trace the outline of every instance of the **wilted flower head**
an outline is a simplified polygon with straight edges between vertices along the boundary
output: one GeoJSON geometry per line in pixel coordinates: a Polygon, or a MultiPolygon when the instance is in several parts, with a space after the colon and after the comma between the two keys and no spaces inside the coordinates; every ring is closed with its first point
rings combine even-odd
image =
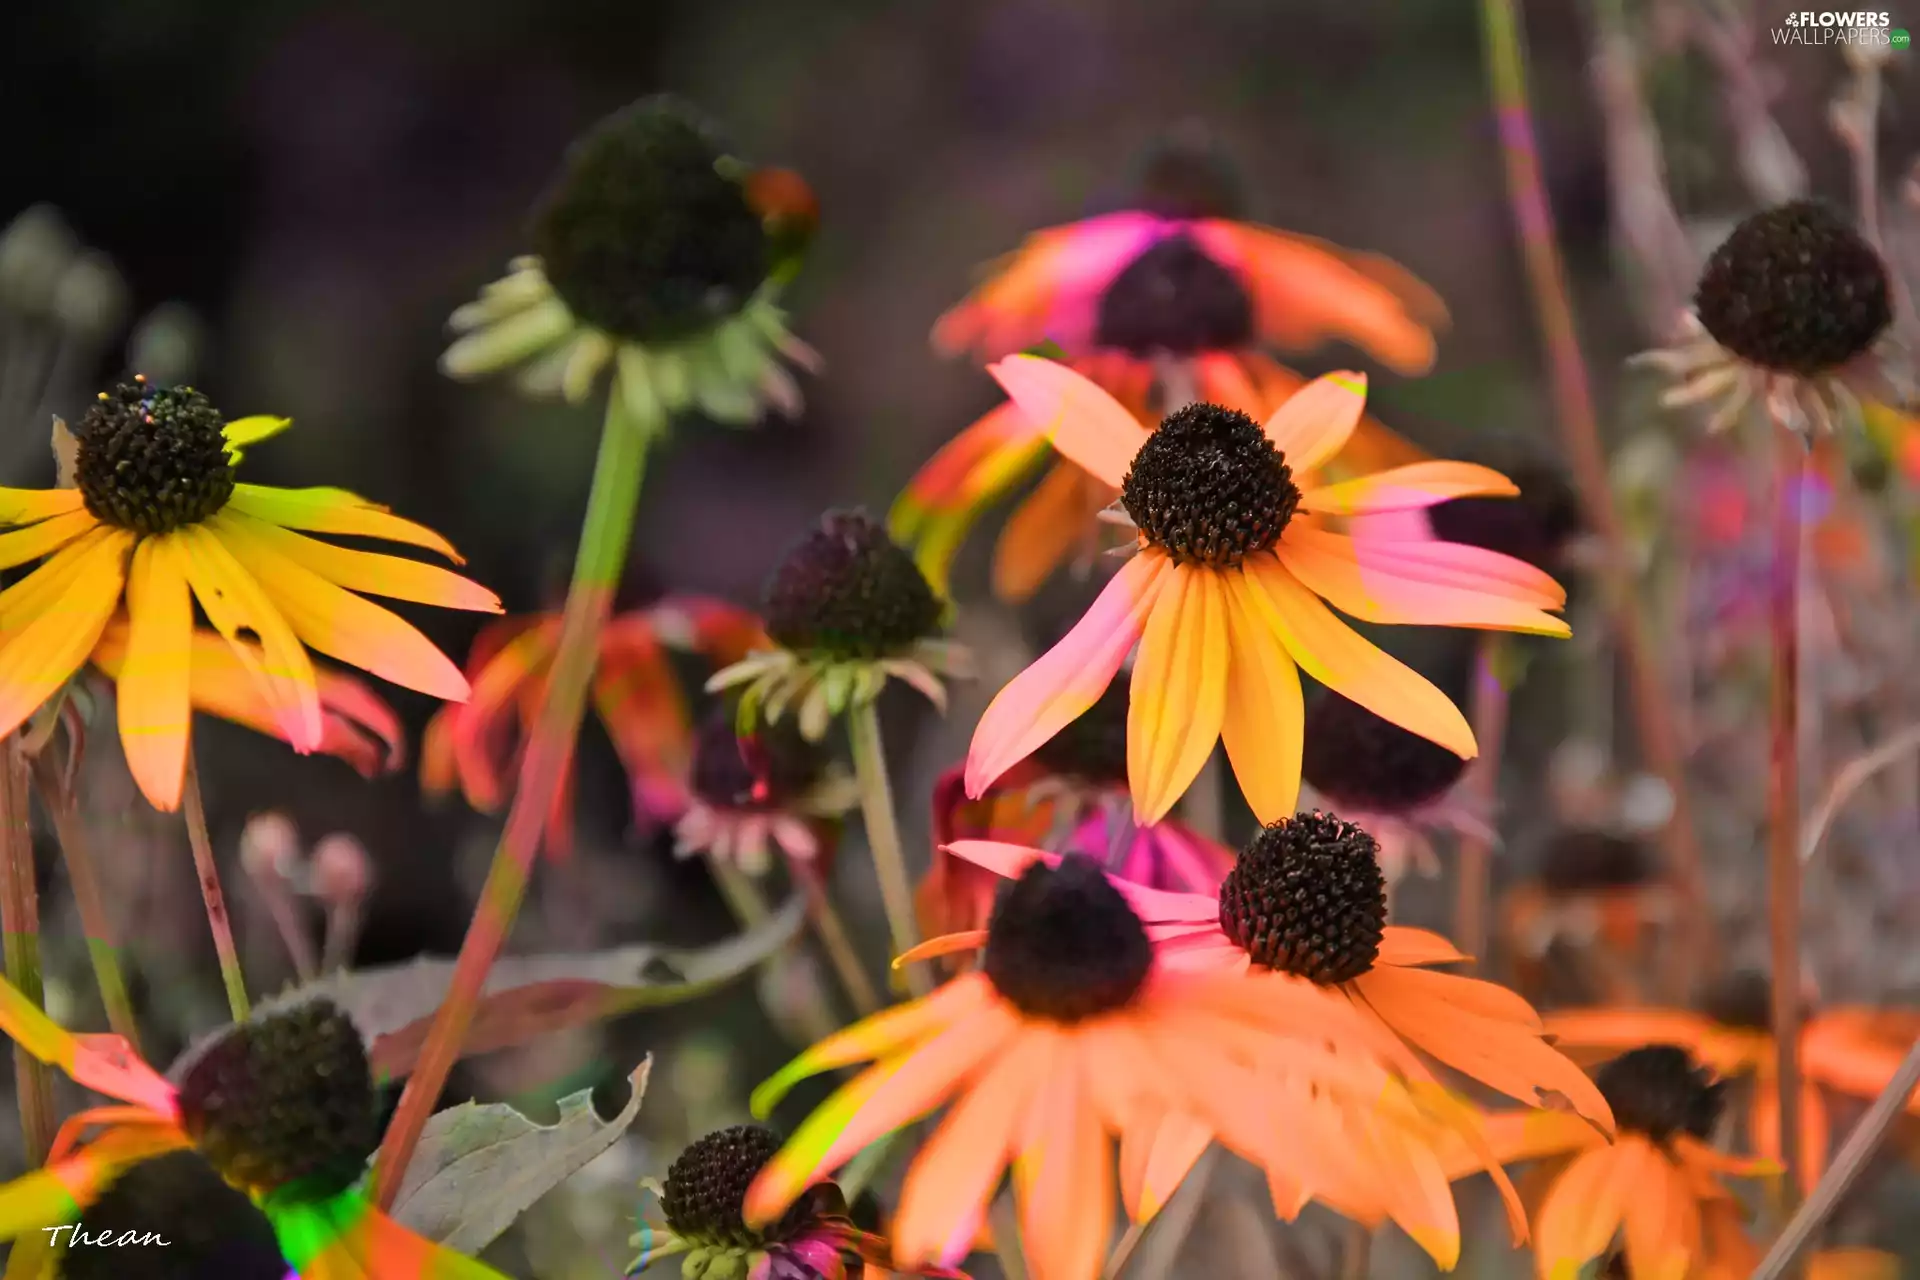
{"type": "MultiPolygon", "coordinates": [[[[685,808],[675,827],[677,857],[700,854],[737,863],[748,874],[758,876],[768,871],[772,847],[799,864],[816,864],[831,847],[829,828],[858,802],[857,788],[851,775],[832,761],[819,743],[805,739],[792,719],[763,725],[749,737],[740,736],[735,708],[716,705],[696,733],[685,808]]],[[[813,873],[825,875],[826,866],[813,865],[813,873]]]]}

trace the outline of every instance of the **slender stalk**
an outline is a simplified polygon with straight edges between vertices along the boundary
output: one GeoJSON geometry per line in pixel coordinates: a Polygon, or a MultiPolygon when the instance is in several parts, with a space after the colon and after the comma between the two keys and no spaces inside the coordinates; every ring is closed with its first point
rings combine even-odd
{"type": "MultiPolygon", "coordinates": [[[[758,884],[741,868],[726,858],[709,856],[706,861],[720,891],[743,929],[751,930],[769,919],[773,912],[758,884]]],[[[839,1029],[839,1023],[817,984],[811,984],[810,998],[803,1001],[797,1013],[805,1034],[812,1042],[823,1039],[839,1029]]],[[[792,946],[798,952],[797,940],[792,946]]]]}
{"type": "Polygon", "coordinates": [[[1772,980],[1772,1028],[1777,1051],[1780,1140],[1784,1173],[1779,1190],[1784,1211],[1791,1214],[1797,1203],[1800,1173],[1806,1153],[1801,1150],[1801,1067],[1799,1055],[1802,1023],[1800,970],[1801,924],[1800,799],[1798,760],[1799,589],[1802,532],[1800,512],[1808,454],[1804,441],[1784,424],[1772,425],[1777,447],[1770,621],[1773,655],[1770,689],[1770,762],[1768,836],[1769,913],[1772,980]]]}
{"type": "Polygon", "coordinates": [[[1706,906],[1704,866],[1692,819],[1681,746],[1649,628],[1639,609],[1628,548],[1611,489],[1590,385],[1540,171],[1526,82],[1522,36],[1514,0],[1480,0],[1489,82],[1498,117],[1510,196],[1539,322],[1548,351],[1556,410],[1585,515],[1604,545],[1602,584],[1611,627],[1624,656],[1636,720],[1647,765],[1663,780],[1672,798],[1672,813],[1664,834],[1672,875],[1690,925],[1686,961],[1699,970],[1717,962],[1717,949],[1710,944],[1714,925],[1706,906]]]}
{"type": "MultiPolygon", "coordinates": [[[[1481,635],[1475,652],[1472,721],[1480,755],[1461,783],[1477,812],[1491,816],[1495,812],[1508,711],[1508,692],[1499,674],[1507,651],[1505,638],[1494,632],[1481,635]]],[[[1455,921],[1455,945],[1478,963],[1487,953],[1492,851],[1488,841],[1475,834],[1461,834],[1457,848],[1455,921]]]]}
{"type": "MultiPolygon", "coordinates": [[[[882,893],[894,954],[899,956],[918,944],[918,935],[909,880],[904,863],[898,824],[890,787],[876,703],[867,700],[850,709],[848,717],[849,736],[864,823],[882,893]]],[[[905,973],[910,990],[917,996],[925,996],[932,988],[925,966],[907,966],[905,973]]]]}
{"type": "Polygon", "coordinates": [[[663,424],[657,416],[644,420],[633,416],[617,393],[609,401],[559,637],[540,712],[524,750],[514,800],[495,851],[489,873],[455,965],[446,1000],[439,1011],[375,1160],[374,1199],[382,1209],[391,1207],[405,1169],[465,1039],[488,974],[517,917],[553,799],[570,763],[603,628],[624,566],[649,443],[663,424]]]}
{"type": "Polygon", "coordinates": [[[1797,1264],[1799,1256],[1855,1183],[1898,1119],[1903,1115],[1909,1098],[1920,1083],[1920,1040],[1916,1040],[1888,1084],[1849,1134],[1830,1167],[1800,1210],[1790,1219],[1753,1274],[1752,1280],[1778,1280],[1797,1264]]]}
{"type": "Polygon", "coordinates": [[[814,931],[857,1015],[864,1018],[880,1010],[882,1002],[853,944],[844,923],[824,886],[810,878],[806,888],[814,931]]]}
{"type": "Polygon", "coordinates": [[[59,779],[59,769],[44,753],[32,760],[33,781],[54,827],[86,938],[90,959],[110,1028],[126,1040],[136,1053],[141,1052],[136,1019],[125,982],[115,930],[105,904],[89,840],[72,799],[59,779]]]}
{"type": "MultiPolygon", "coordinates": [[[[9,734],[0,746],[0,927],[4,934],[4,967],[7,978],[35,1007],[44,1007],[44,992],[39,944],[39,914],[30,824],[27,764],[18,736],[9,734]]],[[[16,1043],[14,1047],[15,1084],[27,1159],[31,1167],[42,1164],[52,1144],[56,1126],[51,1070],[16,1043]]]]}
{"type": "Polygon", "coordinates": [[[206,821],[195,761],[189,750],[183,789],[183,812],[196,871],[232,1017],[235,1023],[243,1022],[249,1015],[250,1005],[231,929],[231,922],[206,821]]]}

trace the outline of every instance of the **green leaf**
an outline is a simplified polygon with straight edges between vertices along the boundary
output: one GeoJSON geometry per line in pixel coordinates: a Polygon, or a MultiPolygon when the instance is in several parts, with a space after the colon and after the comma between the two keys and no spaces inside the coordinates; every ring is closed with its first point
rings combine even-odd
{"type": "MultiPolygon", "coordinates": [[[[806,920],[805,900],[797,894],[764,922],[721,943],[701,949],[675,950],[640,943],[599,952],[501,957],[493,967],[461,1052],[470,1056],[523,1044],[543,1035],[640,1010],[675,1004],[705,996],[750,972],[796,937],[806,920]]],[[[454,965],[450,960],[421,958],[398,965],[337,973],[293,989],[257,1008],[262,1015],[314,998],[329,998],[351,1017],[367,1042],[370,1062],[383,1083],[409,1075],[449,987],[454,965]]]]}
{"type": "Polygon", "coordinates": [[[548,1126],[538,1125],[505,1104],[465,1103],[436,1114],[428,1121],[395,1201],[392,1217],[421,1235],[460,1253],[477,1254],[506,1230],[524,1211],[607,1149],[627,1131],[639,1112],[652,1064],[650,1055],[629,1076],[633,1094],[620,1114],[603,1122],[592,1105],[590,1089],[560,1099],[558,1123],[548,1126]]]}

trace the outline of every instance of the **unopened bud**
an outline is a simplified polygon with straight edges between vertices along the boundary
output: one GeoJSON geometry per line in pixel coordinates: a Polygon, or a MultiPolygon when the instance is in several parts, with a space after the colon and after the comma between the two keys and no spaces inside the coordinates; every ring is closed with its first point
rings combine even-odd
{"type": "Polygon", "coordinates": [[[314,846],[309,872],[309,894],[332,905],[352,905],[363,901],[372,888],[374,873],[371,857],[361,842],[350,834],[335,832],[324,837],[314,846]]]}
{"type": "Polygon", "coordinates": [[[290,879],[299,859],[301,846],[296,826],[287,816],[275,810],[251,816],[243,829],[240,840],[240,856],[243,868],[250,876],[260,880],[275,879],[284,881],[290,879]]]}

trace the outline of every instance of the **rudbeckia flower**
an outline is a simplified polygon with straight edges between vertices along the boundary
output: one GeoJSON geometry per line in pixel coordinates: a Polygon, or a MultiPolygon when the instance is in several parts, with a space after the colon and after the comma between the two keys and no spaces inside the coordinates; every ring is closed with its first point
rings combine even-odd
{"type": "Polygon", "coordinates": [[[1497,846],[1498,840],[1482,804],[1478,804],[1459,787],[1468,763],[1453,751],[1405,730],[1341,695],[1327,691],[1306,710],[1301,775],[1316,802],[1322,801],[1374,837],[1390,891],[1411,867],[1431,876],[1439,869],[1431,835],[1442,832],[1470,836],[1497,846]]]}
{"type": "MultiPolygon", "coordinates": [[[[1749,1138],[1758,1154],[1777,1161],[1780,1155],[1780,1104],[1777,1078],[1777,1047],[1771,1032],[1771,984],[1764,975],[1743,970],[1721,980],[1706,996],[1703,1011],[1632,1007],[1565,1010],[1549,1014],[1545,1025],[1571,1054],[1589,1056],[1652,1043],[1678,1044],[1725,1079],[1750,1081],[1749,1138]]],[[[1874,1033],[1874,1010],[1840,1008],[1814,1012],[1806,1018],[1800,1045],[1803,1182],[1810,1191],[1824,1170],[1830,1145],[1830,1125],[1823,1087],[1869,1100],[1877,1097],[1896,1073],[1910,1041],[1895,1042],[1874,1033]]],[[[1920,1117],[1920,1094],[1908,1103],[1908,1113],[1920,1117]]]]}
{"type": "MultiPolygon", "coordinates": [[[[1605,1131],[1613,1126],[1606,1102],[1580,1068],[1549,1044],[1540,1017],[1526,1001],[1492,982],[1434,971],[1432,967],[1467,959],[1437,934],[1388,924],[1385,885],[1374,839],[1359,827],[1316,810],[1266,827],[1242,851],[1230,872],[1212,893],[1176,893],[1114,880],[1142,920],[1161,964],[1172,970],[1256,974],[1261,982],[1343,1010],[1353,1009],[1418,1050],[1506,1096],[1544,1107],[1560,1098],[1590,1125],[1605,1131]]],[[[1052,865],[1058,858],[1041,850],[981,841],[961,841],[950,852],[1007,877],[1018,877],[1036,863],[1052,865]]]]}
{"type": "Polygon", "coordinates": [[[76,1083],[126,1104],[82,1111],[64,1123],[44,1167],[0,1187],[0,1238],[15,1242],[8,1275],[45,1278],[59,1273],[54,1227],[80,1226],[92,1233],[111,1224],[193,1232],[188,1222],[130,1221],[128,1200],[181,1177],[207,1181],[198,1164],[176,1159],[158,1168],[142,1166],[189,1151],[265,1214],[271,1234],[263,1236],[228,1198],[214,1191],[188,1217],[219,1212],[231,1233],[236,1280],[270,1280],[290,1273],[304,1280],[503,1280],[495,1270],[424,1240],[381,1213],[353,1189],[379,1139],[378,1099],[361,1036],[343,1012],[326,1000],[308,1001],[228,1028],[186,1054],[169,1082],[137,1057],[119,1035],[74,1035],[55,1025],[11,984],[0,982],[0,1028],[25,1051],[68,1074],[76,1083]],[[274,1239],[285,1262],[275,1272],[262,1251],[274,1239]]]}
{"type": "Polygon", "coordinates": [[[1626,1270],[1642,1280],[1693,1280],[1715,1274],[1714,1240],[1729,1219],[1738,1230],[1738,1205],[1723,1176],[1755,1177],[1774,1171],[1769,1161],[1725,1156],[1707,1144],[1723,1103],[1724,1084],[1675,1045],[1652,1045],[1625,1054],[1600,1069],[1595,1078],[1620,1127],[1613,1143],[1574,1116],[1546,1111],[1488,1117],[1485,1131],[1490,1145],[1507,1162],[1571,1156],[1547,1190],[1533,1224],[1536,1273],[1542,1280],[1573,1280],[1591,1263],[1608,1255],[1623,1234],[1626,1270]]]}
{"type": "Polygon", "coordinates": [[[910,557],[863,511],[834,511],[790,549],[765,585],[763,611],[771,647],[759,647],[709,680],[709,692],[739,689],[742,729],[795,713],[803,736],[814,742],[823,737],[835,717],[876,700],[890,678],[903,680],[944,711],[943,676],[966,674],[965,652],[940,637],[947,609],[910,557]]]}
{"type": "Polygon", "coordinates": [[[675,854],[680,858],[699,854],[731,862],[751,876],[762,876],[770,869],[770,850],[777,849],[791,862],[809,867],[815,875],[826,875],[824,859],[831,846],[823,833],[858,803],[857,787],[851,774],[828,759],[820,745],[803,739],[790,721],[767,726],[750,738],[738,737],[736,712],[722,705],[714,709],[696,735],[686,795],[675,829],[675,854]]]}
{"type": "Polygon", "coordinates": [[[302,753],[323,748],[327,717],[309,647],[436,698],[462,701],[469,689],[458,669],[412,626],[354,592],[486,612],[501,610],[494,594],[456,574],[419,562],[337,546],[305,536],[308,532],[380,538],[426,548],[459,562],[453,547],[437,534],[340,489],[277,489],[236,480],[241,451],[287,428],[288,419],[257,417],[225,422],[203,394],[188,388],[156,388],[139,379],[101,394],[74,431],[73,488],[0,491],[0,569],[44,561],[0,595],[0,733],[12,732],[60,689],[93,654],[124,600],[127,623],[116,683],[120,734],[133,776],[151,803],[169,812],[179,805],[188,754],[196,656],[194,601],[226,642],[287,742],[302,753]]]}
{"type": "MultiPolygon", "coordinates": [[[[775,1222],[803,1192],[877,1138],[950,1103],[948,1112],[908,1169],[893,1225],[894,1254],[905,1265],[954,1263],[967,1252],[1003,1173],[1011,1163],[1024,1253],[1035,1280],[1093,1280],[1107,1247],[1115,1208],[1111,1136],[1139,1142],[1171,1114],[1188,1117],[1230,1149],[1311,1190],[1350,1188],[1353,1176],[1284,1124],[1307,1112],[1315,1096],[1329,1109],[1370,1117],[1414,1104],[1383,1059],[1337,1048],[1341,1045],[1388,1049],[1357,1014],[1304,990],[1280,989],[1235,974],[1179,972],[1157,962],[1148,932],[1126,897],[1093,863],[1071,856],[1055,866],[1035,863],[1002,895],[985,935],[982,964],[923,998],[881,1013],[820,1042],[760,1087],[752,1102],[761,1117],[797,1082],[824,1071],[870,1062],[814,1112],[756,1178],[743,1205],[747,1224],[775,1222]]],[[[1430,1239],[1453,1209],[1441,1181],[1445,1212],[1406,1212],[1430,1239]]],[[[1121,1170],[1129,1201],[1138,1196],[1148,1169],[1141,1159],[1121,1170]]],[[[937,955],[957,944],[936,938],[918,952],[937,955]]]]}
{"type": "Polygon", "coordinates": [[[843,1194],[832,1181],[815,1184],[775,1221],[751,1227],[742,1217],[742,1206],[752,1182],[782,1146],[778,1135],[761,1125],[741,1125],[707,1134],[687,1147],[673,1162],[663,1183],[642,1183],[658,1196],[666,1219],[664,1230],[645,1222],[633,1241],[642,1249],[625,1274],[634,1276],[659,1259],[683,1254],[681,1273],[688,1280],[858,1280],[864,1276],[898,1273],[964,1280],[964,1274],[939,1267],[907,1267],[897,1264],[887,1237],[857,1226],[843,1194]]]}
{"type": "Polygon", "coordinates": [[[443,355],[442,369],[455,378],[473,378],[519,364],[521,389],[582,404],[610,368],[613,400],[637,426],[655,433],[676,413],[690,408],[722,423],[750,424],[769,403],[790,414],[800,410],[800,394],[781,359],[812,365],[814,354],[788,332],[777,299],[813,221],[812,195],[789,171],[751,171],[729,156],[717,133],[686,105],[666,97],[644,99],[603,119],[578,141],[534,217],[534,254],[513,260],[510,273],[452,315],[452,327],[463,335],[443,355]]]}
{"type": "MultiPolygon", "coordinates": [[[[599,632],[592,701],[629,778],[637,815],[670,819],[684,810],[685,774],[692,761],[692,731],[688,709],[670,660],[673,652],[691,653],[720,668],[766,642],[758,620],[750,613],[711,597],[672,597],[610,619],[599,632]]],[[[542,706],[547,676],[560,640],[561,617],[557,613],[507,619],[486,629],[476,639],[467,664],[473,692],[464,704],[443,709],[429,724],[422,745],[422,784],[431,795],[459,786],[470,806],[483,813],[497,812],[507,801],[524,746],[542,706]]],[[[571,771],[556,795],[544,832],[544,847],[554,856],[566,856],[573,840],[571,771]]]]}
{"type": "Polygon", "coordinates": [[[1538,994],[1552,979],[1550,961],[1569,961],[1573,971],[1567,977],[1581,994],[1558,1003],[1587,1003],[1599,996],[1612,1000],[1632,999],[1638,990],[1636,972],[1643,966],[1659,931],[1671,927],[1678,918],[1678,903],[1670,885],[1661,878],[1658,857],[1643,841],[1608,831],[1570,826],[1555,832],[1542,851],[1537,875],[1513,887],[1503,896],[1500,913],[1502,938],[1515,959],[1522,989],[1538,994]]]}
{"type": "Polygon", "coordinates": [[[1164,818],[1221,740],[1254,814],[1269,822],[1293,812],[1299,785],[1303,711],[1298,670],[1382,716],[1467,758],[1477,751],[1465,716],[1430,683],[1338,621],[1323,599],[1364,621],[1475,627],[1567,636],[1567,625],[1547,612],[1564,604],[1564,592],[1543,572],[1497,553],[1430,540],[1400,542],[1378,534],[1348,536],[1329,527],[1329,519],[1419,509],[1451,497],[1515,492],[1507,479],[1483,467],[1449,462],[1420,463],[1330,485],[1297,483],[1340,450],[1363,412],[1366,382],[1358,373],[1327,374],[1287,401],[1265,426],[1219,405],[1192,405],[1168,417],[1151,434],[1095,384],[1053,362],[1016,355],[991,369],[1024,413],[1046,423],[1055,447],[1121,492],[1121,504],[1137,531],[1137,553],[1127,560],[1072,632],[998,693],[976,729],[966,769],[973,797],[1092,705],[1138,642],[1131,682],[1129,773],[1136,817],[1145,824],[1164,818]]]}
{"type": "Polygon", "coordinates": [[[1888,267],[1873,246],[1843,218],[1820,203],[1798,201],[1759,212],[1744,220],[1710,256],[1700,279],[1680,344],[1644,355],[1642,361],[1679,379],[1663,397],[1664,405],[1712,405],[1709,431],[1730,427],[1749,406],[1761,405],[1777,422],[1809,434],[1833,430],[1841,418],[1859,418],[1864,399],[1889,400],[1892,392],[1876,346],[1892,324],[1893,309],[1888,267]]]}

